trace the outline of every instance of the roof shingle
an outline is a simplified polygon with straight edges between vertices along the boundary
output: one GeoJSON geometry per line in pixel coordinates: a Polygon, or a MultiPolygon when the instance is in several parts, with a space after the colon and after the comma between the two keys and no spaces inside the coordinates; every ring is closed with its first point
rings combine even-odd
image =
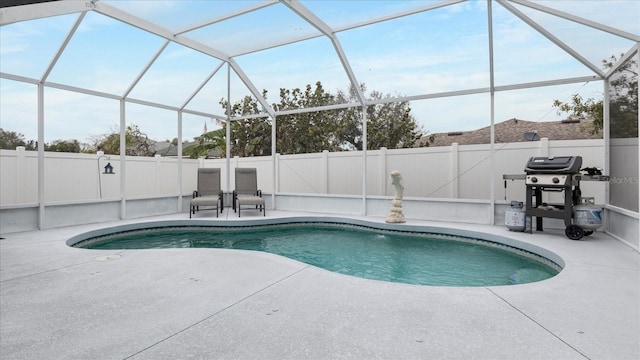
{"type": "MultiPolygon", "coordinates": [[[[602,135],[601,131],[595,134],[591,134],[590,130],[586,128],[591,124],[589,120],[582,119],[547,122],[536,122],[517,119],[513,119],[494,124],[495,132],[495,143],[520,142],[530,141],[525,138],[524,134],[533,132],[537,133],[538,138],[547,138],[553,140],[601,139],[602,135]]],[[[422,143],[433,136],[433,140],[428,146],[449,146],[453,143],[458,143],[459,145],[482,144],[486,144],[490,143],[490,125],[476,130],[444,133],[437,133],[425,136],[419,141],[422,143]]]]}

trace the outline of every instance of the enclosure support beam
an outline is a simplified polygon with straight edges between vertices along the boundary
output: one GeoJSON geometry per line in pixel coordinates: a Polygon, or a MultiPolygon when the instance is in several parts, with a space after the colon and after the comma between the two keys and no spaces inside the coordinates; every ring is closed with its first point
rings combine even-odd
{"type": "Polygon", "coordinates": [[[125,91],[122,97],[127,98],[130,93],[139,82],[145,74],[155,62],[170,42],[167,39],[164,44],[157,51],[152,58],[140,72],[138,75],[129,86],[125,91]]]}
{"type": "MultiPolygon", "coordinates": [[[[233,68],[234,71],[256,99],[262,106],[265,112],[271,116],[272,118],[276,116],[274,111],[259,91],[240,67],[233,59],[229,59],[228,62],[229,66],[233,68]]],[[[230,93],[229,91],[228,98],[228,102],[231,103],[230,93]]],[[[231,112],[228,113],[228,118],[231,119],[231,112]]],[[[229,88],[230,86],[230,71],[229,73],[229,88]]]]}
{"type": "Polygon", "coordinates": [[[183,115],[182,111],[178,111],[177,124],[177,166],[178,172],[177,177],[178,189],[178,199],[177,210],[180,214],[182,212],[183,192],[182,193],[183,185],[183,175],[182,177],[183,169],[183,163],[182,150],[183,152],[182,139],[183,122],[182,115],[183,115]]]}
{"type": "Polygon", "coordinates": [[[640,48],[640,42],[638,43],[637,43],[628,51],[615,63],[611,69],[609,69],[605,75],[606,79],[608,79],[630,60],[634,55],[636,55],[640,48]]]}
{"type": "Polygon", "coordinates": [[[520,5],[528,7],[559,17],[602,31],[618,36],[634,41],[640,41],[640,36],[618,29],[602,24],[552,8],[547,7],[531,1],[515,0],[511,0],[511,1],[520,5]]]}
{"type": "Polygon", "coordinates": [[[45,189],[45,177],[44,154],[44,85],[40,82],[37,87],[38,115],[38,141],[37,145],[38,157],[38,201],[39,205],[38,228],[42,230],[45,226],[45,202],[46,198],[45,189]]]}
{"type": "Polygon", "coordinates": [[[363,160],[362,183],[362,209],[361,214],[366,217],[367,213],[367,159],[367,107],[363,105],[362,110],[362,114],[363,148],[362,147],[363,155],[363,160]]]}
{"type": "MultiPolygon", "coordinates": [[[[636,48],[635,59],[636,63],[640,65],[640,51],[636,51],[640,48],[640,41],[636,44],[636,48]]],[[[640,172],[640,144],[638,144],[638,164],[636,165],[640,172]]],[[[636,184],[637,188],[638,186],[638,194],[640,194],[640,181],[636,182],[636,184]]],[[[640,234],[640,221],[638,221],[638,234],[640,234]]],[[[639,114],[640,112],[640,105],[639,105],[637,110],[639,114]]],[[[637,142],[640,137],[635,139],[637,142]]],[[[636,121],[639,122],[638,118],[636,121]]]]}
{"type": "MultiPolygon", "coordinates": [[[[232,64],[228,63],[227,70],[227,108],[226,110],[227,114],[225,124],[226,134],[225,139],[226,150],[225,154],[226,162],[226,188],[229,193],[231,190],[230,178],[231,174],[230,168],[231,150],[231,131],[230,127],[231,117],[231,103],[230,98],[231,88],[231,65],[232,64]]],[[[233,201],[233,199],[230,200],[233,201]]]]}
{"type": "Polygon", "coordinates": [[[82,12],[70,30],[49,64],[41,78],[42,82],[46,81],[50,73],[54,69],[55,65],[64,51],[69,42],[82,22],[87,12],[82,12]]]}
{"type": "Polygon", "coordinates": [[[271,148],[272,170],[272,187],[271,196],[272,206],[272,210],[276,210],[276,193],[277,189],[276,184],[276,180],[278,175],[277,171],[276,158],[276,132],[277,120],[276,122],[277,117],[275,115],[272,119],[271,140],[271,148]]]}
{"type": "Polygon", "coordinates": [[[181,112],[191,101],[204,87],[219,70],[226,63],[222,62],[206,77],[206,78],[197,88],[185,101],[180,107],[181,112]]]}
{"type": "Polygon", "coordinates": [[[343,67],[355,91],[361,106],[365,106],[365,98],[363,93],[352,69],[338,39],[335,34],[334,30],[327,24],[298,2],[294,2],[290,0],[281,0],[281,2],[304,20],[314,27],[330,40],[343,67]]]}
{"type": "Polygon", "coordinates": [[[0,9],[0,26],[8,25],[14,23],[51,17],[87,11],[92,9],[92,2],[76,1],[51,1],[42,3],[18,6],[4,7],[0,9]]]}
{"type": "MultiPolygon", "coordinates": [[[[603,171],[605,175],[610,175],[611,171],[610,170],[610,112],[609,114],[610,108],[610,93],[609,80],[607,79],[603,81],[603,130],[604,152],[604,167],[603,171]]],[[[610,202],[610,184],[607,180],[604,185],[605,192],[604,193],[604,201],[607,206],[610,202]]],[[[606,232],[608,225],[608,223],[605,228],[606,232]]]]}
{"type": "Polygon", "coordinates": [[[126,128],[125,109],[126,103],[124,99],[121,99],[120,102],[120,194],[121,202],[120,217],[122,220],[126,219],[126,128]]]}
{"type": "Polygon", "coordinates": [[[497,0],[499,4],[500,4],[527,24],[558,46],[563,50],[587,67],[596,74],[604,78],[604,72],[588,60],[552,34],[543,27],[520,11],[512,5],[503,0],[497,0]]]}
{"type": "Polygon", "coordinates": [[[488,12],[488,29],[489,63],[490,87],[490,165],[491,169],[489,182],[490,190],[490,208],[489,221],[490,225],[495,225],[495,172],[496,168],[495,163],[495,94],[494,61],[493,35],[492,16],[492,0],[487,0],[488,12]]]}

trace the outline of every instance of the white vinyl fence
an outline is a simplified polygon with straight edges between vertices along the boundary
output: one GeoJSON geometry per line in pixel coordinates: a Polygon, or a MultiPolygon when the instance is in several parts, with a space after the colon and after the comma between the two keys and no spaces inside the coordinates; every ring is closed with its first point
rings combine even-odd
{"type": "MultiPolygon", "coordinates": [[[[533,156],[549,156],[578,155],[583,157],[583,166],[604,168],[604,149],[602,140],[542,141],[495,144],[493,165],[491,158],[491,149],[489,145],[475,145],[422,148],[366,151],[366,172],[367,196],[392,196],[393,191],[389,183],[389,172],[397,169],[402,175],[405,188],[404,197],[458,199],[491,199],[491,178],[494,182],[493,195],[494,200],[525,200],[525,187],[522,181],[508,181],[505,189],[502,174],[523,174],[527,160],[533,156]]],[[[321,153],[294,155],[276,155],[274,180],[271,157],[249,158],[235,158],[231,160],[230,171],[237,167],[256,167],[259,175],[259,186],[264,192],[271,193],[275,183],[275,193],[298,194],[362,195],[364,163],[363,151],[351,152],[321,153]]],[[[604,183],[581,182],[583,196],[595,197],[597,203],[604,203],[604,183]]],[[[225,179],[226,159],[213,159],[204,161],[206,167],[219,167],[223,169],[223,184],[225,179]]],[[[231,188],[233,188],[233,175],[231,174],[231,188]]]]}
{"type": "MultiPolygon", "coordinates": [[[[45,203],[77,202],[106,199],[117,199],[121,197],[122,179],[125,179],[126,198],[176,196],[181,193],[188,193],[193,190],[199,161],[186,159],[182,161],[182,190],[178,184],[178,162],[177,158],[151,157],[126,157],[126,166],[124,178],[119,155],[99,158],[96,154],[88,154],[45,152],[44,165],[44,185],[45,203]],[[104,174],[104,167],[108,164],[112,164],[114,174],[104,174]]],[[[0,206],[38,203],[38,162],[37,151],[25,151],[23,147],[16,150],[0,150],[0,206]]]]}
{"type": "MultiPolygon", "coordinates": [[[[222,169],[222,188],[229,193],[234,187],[234,168],[239,167],[257,167],[259,188],[266,194],[363,195],[365,163],[363,151],[331,153],[327,152],[297,155],[276,155],[275,163],[270,156],[229,159],[229,173],[226,159],[195,160],[158,157],[126,157],[124,172],[119,156],[99,157],[94,154],[44,153],[44,185],[45,203],[63,203],[125,198],[132,199],[177,196],[189,196],[196,187],[197,167],[218,167],[222,169]],[[103,174],[107,162],[113,166],[115,175],[103,174]]],[[[398,170],[402,175],[405,187],[404,196],[409,198],[478,199],[491,200],[524,200],[525,185],[520,181],[509,181],[505,190],[502,174],[522,174],[527,160],[532,156],[579,155],[583,157],[583,166],[604,167],[604,149],[602,140],[542,141],[498,144],[494,148],[493,164],[490,145],[476,145],[423,148],[366,151],[366,196],[389,196],[393,194],[388,177],[391,170],[398,170]]],[[[14,205],[38,203],[38,190],[37,151],[16,150],[0,150],[0,205],[5,208],[14,205]]],[[[582,182],[583,196],[594,196],[599,204],[604,202],[604,184],[582,182]]]]}

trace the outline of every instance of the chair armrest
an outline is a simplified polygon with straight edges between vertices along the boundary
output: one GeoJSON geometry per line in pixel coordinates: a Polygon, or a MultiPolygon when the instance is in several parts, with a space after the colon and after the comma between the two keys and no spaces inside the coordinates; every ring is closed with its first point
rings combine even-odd
{"type": "Polygon", "coordinates": [[[198,197],[199,195],[197,191],[198,190],[194,190],[192,196],[194,198],[198,197]]]}
{"type": "Polygon", "coordinates": [[[221,190],[218,195],[220,200],[221,209],[224,209],[224,192],[221,190]]]}
{"type": "Polygon", "coordinates": [[[261,190],[257,190],[257,196],[262,197],[262,191],[261,190]]]}

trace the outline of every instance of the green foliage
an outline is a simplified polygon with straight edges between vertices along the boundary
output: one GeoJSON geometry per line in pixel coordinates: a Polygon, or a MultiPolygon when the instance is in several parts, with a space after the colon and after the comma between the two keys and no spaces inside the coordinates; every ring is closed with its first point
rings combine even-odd
{"type": "MultiPolygon", "coordinates": [[[[149,139],[147,135],[141,131],[137,125],[128,125],[125,131],[125,139],[126,147],[125,154],[132,156],[155,156],[154,141],[149,139]]],[[[96,151],[102,151],[107,154],[118,155],[120,154],[120,133],[113,131],[115,132],[94,139],[94,147],[96,151]]]]}
{"type": "Polygon", "coordinates": [[[554,100],[553,105],[557,110],[558,115],[564,113],[568,113],[568,119],[587,119],[592,120],[587,130],[592,134],[598,133],[602,130],[603,124],[603,100],[599,100],[597,101],[592,98],[585,100],[578,94],[574,94],[570,102],[563,102],[558,100],[554,100]]]}
{"type": "MultiPolygon", "coordinates": [[[[357,107],[280,115],[276,118],[276,152],[283,154],[295,154],[327,151],[361,150],[363,141],[362,130],[362,109],[357,107]]],[[[370,149],[377,149],[381,147],[394,148],[413,147],[421,137],[421,130],[411,114],[408,102],[371,105],[367,107],[368,125],[368,144],[370,149]]],[[[271,155],[271,122],[264,118],[254,117],[231,122],[232,147],[231,152],[232,156],[271,155]]],[[[303,89],[280,89],[279,102],[271,105],[278,111],[303,109],[338,104],[356,102],[356,91],[351,88],[348,93],[340,92],[334,95],[326,91],[320,82],[316,82],[314,86],[308,85],[303,89]]],[[[260,107],[257,99],[247,96],[231,107],[231,117],[240,117],[260,114],[260,107]]],[[[370,100],[383,100],[383,94],[373,91],[370,100]]],[[[227,110],[228,103],[224,99],[219,103],[227,110]]],[[[266,89],[261,95],[267,100],[266,89]]]]}
{"type": "Polygon", "coordinates": [[[197,144],[183,149],[183,154],[188,156],[193,159],[204,157],[208,158],[212,152],[217,152],[217,157],[223,157],[226,152],[225,129],[224,128],[208,132],[198,137],[193,138],[197,141],[197,144]]]}
{"type": "Polygon", "coordinates": [[[23,146],[27,150],[36,150],[36,143],[33,141],[26,141],[24,135],[20,133],[12,131],[6,131],[0,128],[0,149],[15,150],[19,146],[23,146]]]}
{"type": "MultiPolygon", "coordinates": [[[[611,77],[610,84],[610,136],[613,138],[638,138],[638,64],[634,61],[628,61],[611,77]]],[[[603,60],[604,66],[611,69],[617,60],[613,55],[609,60],[603,60]]]]}
{"type": "MultiPolygon", "coordinates": [[[[230,123],[231,142],[231,156],[239,156],[241,157],[271,155],[271,124],[267,119],[258,117],[248,119],[234,120],[230,123]]],[[[260,105],[256,99],[250,96],[245,96],[242,100],[234,104],[228,109],[229,104],[225,99],[221,99],[220,104],[227,114],[230,111],[232,117],[240,117],[260,114],[260,105]]],[[[222,140],[226,142],[226,129],[222,128],[222,140]]],[[[266,99],[268,91],[264,90],[262,96],[266,99]]],[[[221,148],[225,151],[226,146],[222,145],[221,148]]]]}
{"type": "Polygon", "coordinates": [[[57,152],[80,153],[82,149],[80,144],[77,140],[74,139],[70,140],[56,140],[50,144],[45,144],[45,151],[57,152]]]}
{"type": "MultiPolygon", "coordinates": [[[[0,148],[14,150],[19,146],[23,146],[26,150],[37,151],[37,143],[33,140],[26,141],[23,134],[12,131],[6,131],[0,128],[0,148]]],[[[44,151],[59,152],[80,153],[84,150],[78,140],[73,139],[69,140],[56,140],[49,144],[44,144],[44,151]]]]}
{"type": "MultiPolygon", "coordinates": [[[[610,134],[611,138],[626,137],[638,137],[638,64],[633,60],[629,60],[610,78],[610,134]]],[[[594,135],[603,129],[603,100],[596,100],[592,98],[584,100],[579,94],[574,94],[569,102],[554,100],[553,105],[557,110],[557,114],[567,113],[569,119],[578,119],[583,118],[592,120],[587,130],[594,135]]],[[[612,69],[619,60],[615,55],[602,61],[603,69],[612,69]]]]}
{"type": "MultiPolygon", "coordinates": [[[[411,109],[408,102],[388,102],[367,106],[367,145],[368,149],[376,150],[382,147],[393,149],[414,147],[422,136],[423,131],[411,114],[411,109]]],[[[360,108],[350,108],[344,115],[341,138],[343,139],[343,145],[351,149],[362,150],[362,112],[360,108]]],[[[338,96],[341,102],[356,102],[355,91],[351,88],[348,95],[340,92],[338,96]]],[[[391,98],[390,95],[383,96],[381,92],[373,91],[369,95],[368,101],[382,100],[391,98]]],[[[363,83],[361,87],[362,92],[367,91],[363,83]]]]}
{"type": "MultiPolygon", "coordinates": [[[[339,150],[340,140],[338,135],[339,127],[339,120],[335,111],[318,111],[277,116],[276,139],[276,149],[279,154],[294,154],[320,152],[324,150],[335,151],[339,150]]],[[[308,84],[304,90],[297,88],[291,90],[280,88],[279,103],[272,106],[277,109],[301,109],[336,104],[335,96],[325,91],[320,82],[316,82],[314,89],[308,84]]]]}

